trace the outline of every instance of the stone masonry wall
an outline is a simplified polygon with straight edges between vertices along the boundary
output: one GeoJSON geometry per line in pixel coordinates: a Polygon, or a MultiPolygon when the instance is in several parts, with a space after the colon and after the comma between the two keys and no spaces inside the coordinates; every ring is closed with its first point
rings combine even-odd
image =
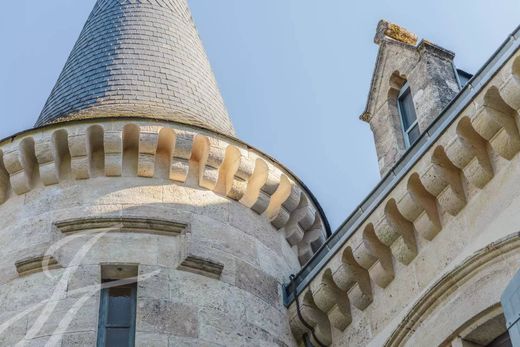
{"type": "Polygon", "coordinates": [[[24,133],[0,145],[0,244],[0,345],[11,345],[21,341],[32,346],[42,346],[49,342],[64,345],[95,345],[99,307],[99,292],[85,296],[84,289],[100,283],[102,264],[136,264],[141,277],[138,282],[136,344],[142,346],[295,346],[285,308],[281,301],[281,286],[320,245],[325,237],[322,217],[305,190],[286,172],[268,158],[238,142],[204,130],[165,122],[94,120],[68,123],[65,127],[52,126],[24,133]],[[41,272],[41,257],[50,246],[55,248],[51,255],[54,263],[50,272],[41,272]],[[49,309],[50,319],[42,319],[43,302],[49,309]],[[89,251],[82,255],[82,248],[95,239],[89,251]],[[71,320],[63,320],[67,313],[75,311],[71,320]]]}

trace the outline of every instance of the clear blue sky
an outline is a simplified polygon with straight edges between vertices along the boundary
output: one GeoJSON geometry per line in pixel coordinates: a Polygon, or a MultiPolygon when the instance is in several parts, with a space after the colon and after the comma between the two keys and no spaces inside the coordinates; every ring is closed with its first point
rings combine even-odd
{"type": "MultiPolygon", "coordinates": [[[[470,72],[476,71],[497,48],[520,21],[520,0],[446,0],[428,1],[367,0],[361,1],[329,0],[190,0],[192,11],[226,103],[240,138],[274,156],[294,172],[310,187],[321,203],[334,230],[380,180],[371,132],[366,124],[358,120],[365,103],[377,49],[372,41],[378,19],[384,18],[401,25],[427,39],[455,52],[457,66],[470,72]]],[[[3,1],[0,13],[0,94],[1,138],[33,126],[93,5],[96,0],[17,0],[3,1]]]]}

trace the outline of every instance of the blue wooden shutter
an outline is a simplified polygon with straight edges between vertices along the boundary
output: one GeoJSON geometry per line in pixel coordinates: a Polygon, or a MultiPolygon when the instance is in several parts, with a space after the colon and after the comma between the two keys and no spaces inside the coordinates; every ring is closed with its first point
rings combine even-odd
{"type": "Polygon", "coordinates": [[[507,328],[509,332],[512,344],[515,347],[520,347],[520,270],[513,278],[503,293],[501,299],[502,304],[506,321],[507,328]]]}

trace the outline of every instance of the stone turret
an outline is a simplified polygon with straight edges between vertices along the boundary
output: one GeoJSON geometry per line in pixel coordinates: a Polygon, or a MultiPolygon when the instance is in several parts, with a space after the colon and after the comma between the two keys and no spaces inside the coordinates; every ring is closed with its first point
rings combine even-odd
{"type": "Polygon", "coordinates": [[[27,130],[0,143],[0,232],[2,243],[0,262],[0,344],[107,346],[133,345],[140,346],[295,346],[280,293],[282,283],[312,257],[330,232],[326,219],[314,197],[296,177],[269,156],[236,139],[185,0],[98,0],[39,118],[36,129],[27,130]]]}
{"type": "Polygon", "coordinates": [[[140,116],[149,118],[171,120],[200,126],[232,136],[234,131],[196,29],[186,0],[156,0],[152,1],[100,0],[95,5],[36,124],[41,125],[64,120],[98,117],[140,116]]]}
{"type": "Polygon", "coordinates": [[[417,36],[405,29],[395,24],[382,20],[378,25],[374,41],[379,46],[379,50],[373,75],[370,90],[366,107],[360,119],[370,124],[374,137],[381,175],[384,176],[396,163],[402,155],[427,128],[459,91],[461,87],[456,69],[453,62],[454,57],[453,53],[426,40],[421,40],[417,45],[417,36]]]}

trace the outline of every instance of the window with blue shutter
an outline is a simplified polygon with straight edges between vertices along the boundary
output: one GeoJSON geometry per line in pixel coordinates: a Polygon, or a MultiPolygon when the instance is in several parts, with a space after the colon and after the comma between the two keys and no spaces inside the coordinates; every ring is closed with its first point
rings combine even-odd
{"type": "Polygon", "coordinates": [[[520,346],[520,271],[518,271],[504,291],[501,298],[501,302],[506,320],[506,325],[512,345],[516,347],[520,346]]]}
{"type": "MultiPolygon", "coordinates": [[[[136,312],[136,305],[137,283],[134,281],[124,281],[124,277],[120,278],[102,278],[103,284],[100,297],[100,304],[97,347],[133,347],[135,338],[136,312]]],[[[128,270],[118,267],[122,273],[128,272],[128,270]]],[[[115,271],[107,271],[112,274],[115,271]]]]}

